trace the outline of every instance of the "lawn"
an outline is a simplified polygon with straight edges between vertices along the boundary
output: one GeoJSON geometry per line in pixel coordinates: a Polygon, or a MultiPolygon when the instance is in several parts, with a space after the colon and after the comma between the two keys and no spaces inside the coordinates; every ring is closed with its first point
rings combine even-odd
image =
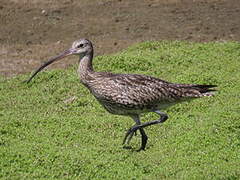
{"type": "MultiPolygon", "coordinates": [[[[80,82],[76,73],[77,64],[66,70],[48,70],[40,73],[28,84],[21,82],[30,76],[30,74],[22,75],[10,79],[0,78],[0,179],[7,179],[139,179],[232,179],[240,179],[240,47],[240,43],[231,42],[194,43],[174,41],[162,41],[160,42],[147,42],[135,45],[117,54],[95,57],[94,62],[95,71],[109,71],[119,73],[134,73],[151,75],[168,81],[182,83],[216,84],[218,91],[214,97],[207,97],[175,105],[167,110],[169,118],[165,123],[145,128],[149,138],[146,150],[139,152],[134,151],[140,146],[140,134],[135,135],[131,142],[132,149],[122,149],[122,140],[128,128],[134,124],[131,118],[108,114],[80,82]]],[[[142,116],[142,122],[153,120],[158,118],[157,114],[149,113],[142,116]]],[[[64,59],[69,61],[76,56],[64,59]]]]}

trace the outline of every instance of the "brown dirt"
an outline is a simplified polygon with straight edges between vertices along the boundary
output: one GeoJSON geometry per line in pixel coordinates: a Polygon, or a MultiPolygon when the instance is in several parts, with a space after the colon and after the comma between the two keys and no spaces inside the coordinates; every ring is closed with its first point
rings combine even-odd
{"type": "MultiPolygon", "coordinates": [[[[201,42],[210,41],[223,41],[240,40],[240,0],[90,0],[60,0],[1,0],[0,7],[0,74],[6,76],[10,76],[31,71],[40,65],[41,62],[69,47],[74,40],[84,37],[89,39],[94,43],[96,55],[116,52],[127,47],[132,44],[144,41],[155,40],[184,40],[201,42]]],[[[67,67],[69,64],[76,63],[76,58],[68,58],[70,61],[63,61],[52,66],[59,68],[67,67]]]]}

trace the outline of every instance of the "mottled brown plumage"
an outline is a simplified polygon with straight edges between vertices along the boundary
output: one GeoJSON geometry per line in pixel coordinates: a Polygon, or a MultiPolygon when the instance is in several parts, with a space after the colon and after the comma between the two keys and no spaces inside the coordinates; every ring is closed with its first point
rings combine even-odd
{"type": "Polygon", "coordinates": [[[159,111],[165,109],[174,104],[184,101],[205,96],[212,96],[214,89],[210,89],[217,86],[213,85],[180,84],[172,83],[149,76],[134,74],[115,74],[107,72],[95,72],[92,67],[93,51],[92,43],[86,39],[81,39],[74,42],[71,48],[65,51],[58,56],[51,59],[40,67],[29,79],[27,82],[30,82],[33,77],[45,67],[55,61],[68,55],[75,54],[80,56],[80,61],[78,71],[81,81],[90,91],[104,108],[109,112],[113,114],[124,115],[132,117],[136,124],[129,129],[126,134],[123,143],[129,142],[136,131],[139,130],[142,137],[142,142],[140,150],[144,150],[147,142],[147,136],[143,128],[155,124],[161,123],[167,120],[168,116],[164,113],[159,111]],[[160,119],[141,124],[139,115],[146,112],[155,112],[160,115],[160,119]]]}

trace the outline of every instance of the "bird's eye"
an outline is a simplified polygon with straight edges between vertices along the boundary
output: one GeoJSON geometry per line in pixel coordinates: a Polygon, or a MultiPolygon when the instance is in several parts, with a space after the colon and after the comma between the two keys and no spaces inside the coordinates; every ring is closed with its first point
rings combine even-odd
{"type": "Polygon", "coordinates": [[[83,47],[83,44],[80,44],[76,47],[79,48],[83,47]]]}

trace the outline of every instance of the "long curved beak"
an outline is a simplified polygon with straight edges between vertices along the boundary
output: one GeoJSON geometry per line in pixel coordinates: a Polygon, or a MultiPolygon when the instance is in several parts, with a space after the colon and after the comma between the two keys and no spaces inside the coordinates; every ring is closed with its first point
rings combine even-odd
{"type": "Polygon", "coordinates": [[[29,83],[37,74],[37,73],[41,71],[46,67],[54,62],[63,58],[72,54],[73,54],[73,52],[72,48],[71,48],[67,50],[61,53],[61,54],[50,59],[38,68],[32,75],[29,79],[24,82],[29,83]]]}

